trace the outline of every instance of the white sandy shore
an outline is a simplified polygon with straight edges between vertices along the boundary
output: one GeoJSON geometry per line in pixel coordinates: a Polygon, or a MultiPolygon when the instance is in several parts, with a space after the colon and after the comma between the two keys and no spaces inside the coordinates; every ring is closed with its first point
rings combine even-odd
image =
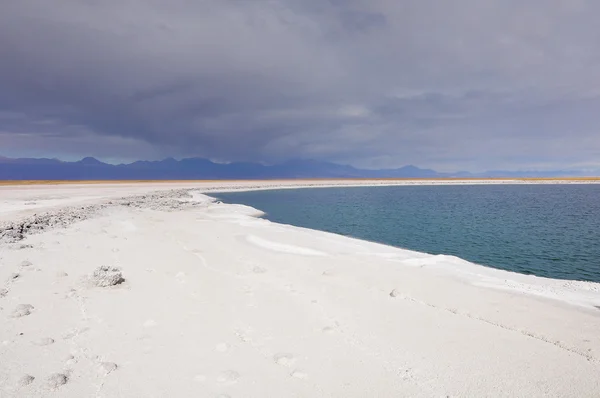
{"type": "MultiPolygon", "coordinates": [[[[600,284],[538,278],[478,266],[450,256],[433,256],[311,230],[272,223],[257,217],[261,212],[245,206],[216,203],[198,191],[348,184],[344,182],[161,183],[0,187],[0,225],[44,212],[50,215],[17,224],[5,238],[23,233],[26,238],[14,243],[0,242],[0,397],[467,397],[600,397],[600,304],[600,284]],[[119,267],[126,281],[113,287],[93,287],[87,279],[99,266],[119,267]],[[199,188],[191,197],[173,193],[148,195],[154,191],[176,188],[199,188]],[[145,195],[127,200],[117,199],[128,195],[145,195]]],[[[391,184],[358,180],[357,184],[391,184]]]]}

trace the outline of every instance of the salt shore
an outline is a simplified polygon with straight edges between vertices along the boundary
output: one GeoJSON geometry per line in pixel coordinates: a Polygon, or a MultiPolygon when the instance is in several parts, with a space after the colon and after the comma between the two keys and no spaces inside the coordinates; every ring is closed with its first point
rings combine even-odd
{"type": "MultiPolygon", "coordinates": [[[[482,267],[451,256],[434,256],[312,230],[272,223],[259,217],[262,212],[245,206],[218,203],[204,193],[236,189],[292,188],[301,186],[402,185],[424,183],[407,181],[274,181],[266,182],[234,182],[8,186],[0,187],[0,397],[507,397],[600,397],[600,284],[540,278],[482,267]]],[[[495,180],[491,183],[521,183],[495,180]]]]}

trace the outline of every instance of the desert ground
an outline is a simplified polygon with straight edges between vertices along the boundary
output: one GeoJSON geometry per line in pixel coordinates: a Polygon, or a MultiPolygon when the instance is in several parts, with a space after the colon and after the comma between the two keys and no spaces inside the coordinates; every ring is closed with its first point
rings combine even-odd
{"type": "MultiPolygon", "coordinates": [[[[424,254],[332,234],[268,222],[259,210],[240,205],[219,203],[209,195],[217,191],[327,186],[489,183],[557,183],[553,180],[433,181],[401,180],[311,180],[295,181],[64,183],[60,184],[6,183],[0,189],[0,397],[547,397],[600,397],[600,284],[540,278],[483,267],[451,256],[424,254]]],[[[597,181],[559,180],[563,183],[593,183],[597,181]]]]}

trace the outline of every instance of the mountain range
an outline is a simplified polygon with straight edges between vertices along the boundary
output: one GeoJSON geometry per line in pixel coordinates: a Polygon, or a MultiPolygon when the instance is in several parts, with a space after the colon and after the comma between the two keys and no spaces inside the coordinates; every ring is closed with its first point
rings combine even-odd
{"type": "Polygon", "coordinates": [[[443,173],[410,165],[399,168],[371,170],[355,168],[351,166],[322,161],[308,160],[294,160],[272,165],[248,162],[218,163],[202,158],[187,158],[179,160],[169,158],[158,161],[137,161],[132,163],[115,165],[102,162],[92,157],[87,157],[77,161],[71,162],[45,158],[8,158],[0,156],[0,180],[161,180],[224,179],[283,179],[306,178],[466,178],[489,177],[568,177],[588,176],[591,174],[578,171],[491,171],[476,174],[467,172],[443,173]]]}

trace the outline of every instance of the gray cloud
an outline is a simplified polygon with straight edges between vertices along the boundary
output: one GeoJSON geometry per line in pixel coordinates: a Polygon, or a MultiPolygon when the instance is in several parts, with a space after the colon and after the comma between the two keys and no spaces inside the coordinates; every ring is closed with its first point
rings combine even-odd
{"type": "Polygon", "coordinates": [[[586,0],[409,1],[387,0],[203,0],[118,0],[24,0],[0,2],[0,144],[3,154],[42,154],[68,157],[94,155],[113,160],[169,156],[203,156],[219,160],[275,161],[298,157],[332,160],[370,167],[390,167],[410,163],[443,169],[588,167],[600,166],[600,67],[600,29],[595,21],[600,3],[586,0]]]}

